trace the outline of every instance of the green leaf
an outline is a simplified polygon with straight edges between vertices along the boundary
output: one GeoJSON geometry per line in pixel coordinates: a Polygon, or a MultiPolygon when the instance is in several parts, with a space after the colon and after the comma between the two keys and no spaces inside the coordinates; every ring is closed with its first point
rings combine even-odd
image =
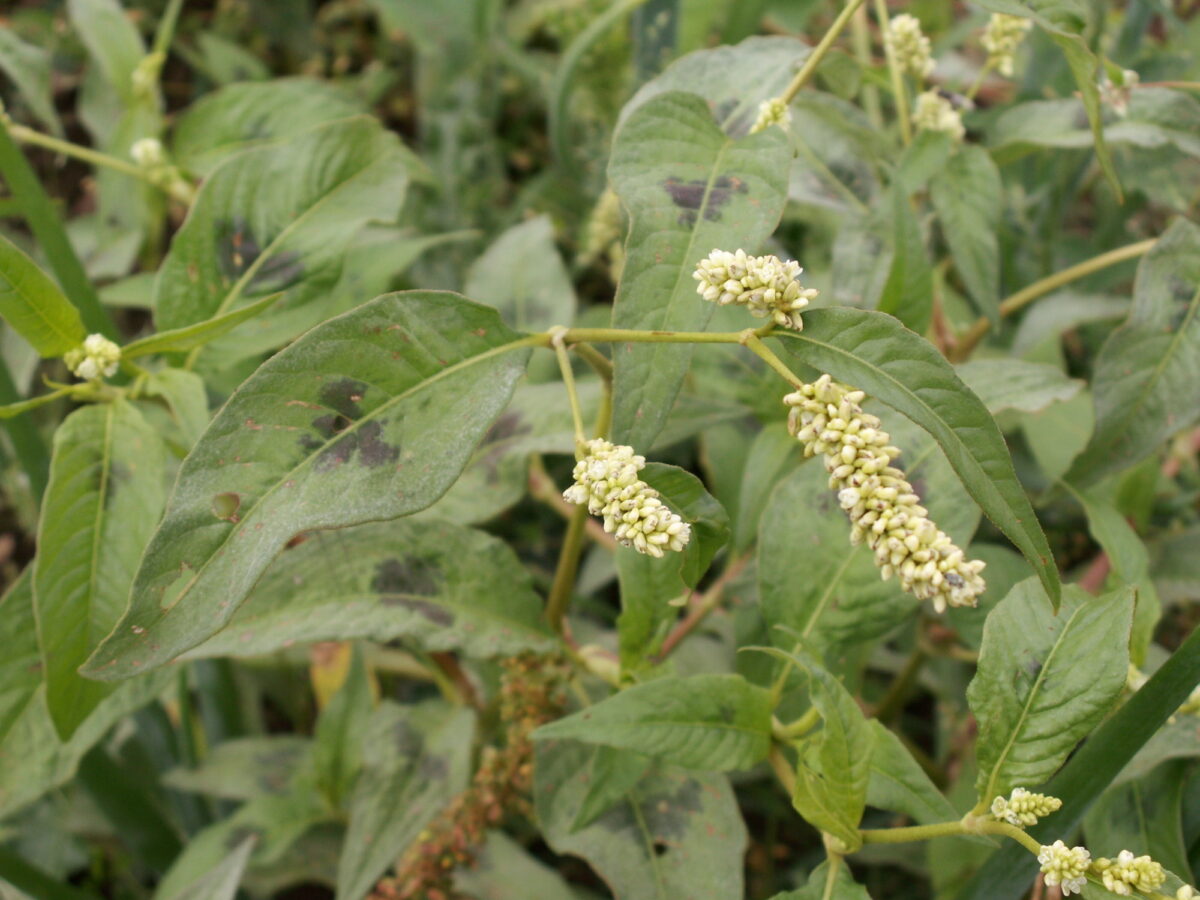
{"type": "Polygon", "coordinates": [[[206,94],[182,113],[173,131],[173,148],[176,162],[198,175],[207,176],[223,161],[240,152],[301,135],[316,126],[353,116],[366,111],[354,96],[330,81],[297,77],[261,82],[235,83],[206,94]]]}
{"type": "Polygon", "coordinates": [[[752,36],[733,46],[720,46],[691,53],[674,62],[655,78],[643,85],[624,107],[618,122],[619,127],[649,100],[668,92],[681,91],[702,96],[716,113],[721,129],[731,136],[739,137],[747,135],[757,116],[760,102],[783,93],[795,72],[807,58],[811,50],[809,46],[791,37],[771,36],[752,36]]]}
{"type": "Polygon", "coordinates": [[[985,149],[976,145],[963,145],[930,180],[930,196],[956,268],[977,310],[995,324],[999,318],[999,244],[997,234],[1003,198],[1000,172],[985,149]]]}
{"type": "Polygon", "coordinates": [[[977,673],[968,688],[968,701],[979,723],[977,788],[980,806],[985,808],[997,795],[1007,795],[1013,787],[1039,785],[1055,772],[1078,742],[1104,718],[1124,688],[1129,659],[1128,650],[1133,608],[1133,591],[1125,588],[1097,598],[1069,585],[1057,615],[1051,614],[1039,584],[1030,580],[1021,583],[994,609],[985,626],[977,673]]]}
{"type": "Polygon", "coordinates": [[[571,742],[536,742],[535,747],[535,799],[537,818],[547,842],[555,852],[583,857],[620,900],[675,900],[682,897],[702,897],[706,900],[743,900],[743,858],[747,843],[746,830],[733,792],[726,778],[716,773],[691,773],[667,767],[647,775],[618,803],[581,831],[571,830],[589,789],[588,748],[571,742]]]}
{"type": "Polygon", "coordinates": [[[1129,311],[1130,302],[1128,298],[1105,295],[1082,294],[1069,291],[1064,291],[1042,299],[1024,313],[1013,339],[1012,352],[1019,357],[1027,353],[1048,337],[1058,340],[1063,332],[1089,322],[1123,319],[1129,311]]]}
{"type": "Polygon", "coordinates": [[[1106,140],[1100,96],[1097,84],[1101,70],[1101,63],[1092,52],[1083,34],[1090,11],[1087,6],[1065,0],[980,0],[980,6],[989,11],[1030,18],[1048,33],[1049,38],[1062,50],[1077,85],[1091,127],[1097,159],[1119,202],[1123,199],[1121,189],[1106,140]]]}
{"type": "Polygon", "coordinates": [[[1116,857],[1122,849],[1131,849],[1138,855],[1147,854],[1171,871],[1190,879],[1191,870],[1181,828],[1183,790],[1193,766],[1185,761],[1172,761],[1159,766],[1146,777],[1110,788],[1095,803],[1084,818],[1084,829],[1088,847],[1094,857],[1116,857]]]}
{"type": "Polygon", "coordinates": [[[186,887],[177,891],[165,892],[160,890],[155,893],[155,900],[234,900],[242,877],[257,840],[257,836],[251,835],[241,840],[223,861],[186,887]]]}
{"type": "Polygon", "coordinates": [[[1002,435],[981,401],[970,392],[937,350],[890,317],[877,312],[829,308],[815,310],[805,317],[805,331],[782,336],[784,349],[801,361],[869,393],[902,413],[933,436],[967,489],[983,511],[1032,563],[1053,602],[1057,603],[1061,586],[1050,549],[1032,508],[1016,476],[1002,435]]]}
{"type": "Polygon", "coordinates": [[[399,517],[427,507],[455,481],[472,450],[506,404],[529,356],[528,345],[501,323],[496,312],[449,293],[419,291],[385,295],[314,329],[267,362],[230,398],[181,467],[177,489],[143,559],[126,616],[85,667],[90,676],[113,681],[165,663],[214,634],[227,623],[276,554],[298,533],[399,517]]]}
{"type": "Polygon", "coordinates": [[[56,135],[61,136],[62,126],[55,108],[51,85],[52,69],[52,56],[47,50],[21,39],[11,27],[0,27],[0,71],[10,79],[31,112],[56,135]]]}
{"type": "Polygon", "coordinates": [[[363,638],[381,642],[404,638],[429,651],[460,650],[477,658],[551,649],[554,642],[544,620],[542,599],[534,592],[530,575],[507,544],[479,531],[441,521],[404,520],[366,524],[307,536],[303,542],[280,553],[226,627],[184,655],[188,659],[228,656],[259,656],[297,644],[363,638]]]}
{"type": "Polygon", "coordinates": [[[374,703],[370,679],[366,667],[361,646],[354,645],[350,666],[342,684],[319,715],[314,732],[313,753],[316,786],[334,810],[342,808],[343,801],[353,786],[361,767],[366,724],[371,715],[374,703]]]}
{"type": "Polygon", "coordinates": [[[858,827],[865,807],[870,773],[874,736],[858,704],[842,684],[827,671],[811,660],[800,661],[809,675],[809,696],[822,721],[822,728],[800,745],[796,782],[792,797],[793,806],[807,822],[839,839],[852,852],[862,845],[858,827]]]}
{"type": "Polygon", "coordinates": [[[617,620],[622,671],[631,672],[642,667],[660,648],[667,626],[677,618],[679,608],[670,602],[686,596],[707,570],[715,553],[727,542],[729,534],[728,518],[719,503],[707,493],[702,482],[694,475],[681,468],[650,462],[639,475],[644,481],[659,492],[664,502],[692,526],[692,537],[682,553],[669,553],[659,560],[628,548],[617,548],[616,560],[621,589],[622,612],[617,620]]]}
{"type": "Polygon", "coordinates": [[[6,649],[0,660],[0,747],[4,746],[5,739],[14,724],[24,712],[42,681],[41,663],[33,614],[32,567],[27,567],[9,587],[0,600],[0,645],[6,649]]]}
{"type": "Polygon", "coordinates": [[[587,792],[580,805],[578,815],[571,828],[572,832],[576,832],[590,824],[624,798],[630,791],[652,767],[654,760],[642,754],[605,746],[596,746],[592,758],[587,792]]]}
{"type": "MultiPolygon", "coordinates": [[[[1036,840],[1046,844],[1075,828],[1090,805],[1113,781],[1115,777],[1176,711],[1200,680],[1200,629],[1195,629],[1142,688],[1131,696],[1122,707],[1101,724],[1054,778],[1041,790],[1064,801],[1056,815],[1027,830],[1036,840]]],[[[1027,890],[1037,870],[1036,860],[1025,850],[1014,843],[1003,847],[991,857],[960,895],[963,900],[1015,900],[1027,890]]]]}
{"type": "Polygon", "coordinates": [[[146,52],[142,37],[117,0],[68,0],[67,9],[72,25],[108,84],[116,91],[125,107],[131,106],[137,98],[132,76],[146,52]]]}
{"type": "Polygon", "coordinates": [[[890,269],[877,306],[880,311],[893,315],[907,327],[918,333],[924,333],[928,327],[932,313],[932,268],[928,260],[919,223],[905,190],[893,189],[891,193],[892,201],[891,220],[893,245],[894,249],[890,269]]]}
{"type": "Polygon", "coordinates": [[[577,302],[570,276],[554,242],[554,228],[548,215],[542,215],[505,230],[473,264],[467,274],[464,293],[499,310],[506,323],[517,329],[529,331],[544,331],[556,325],[569,326],[573,321],[577,302]]]}
{"type": "Polygon", "coordinates": [[[1185,715],[1172,717],[1166,724],[1158,728],[1112,780],[1112,787],[1145,778],[1164,762],[1175,760],[1186,760],[1200,757],[1200,743],[1196,739],[1196,723],[1194,718],[1185,715]]]}
{"type": "Polygon", "coordinates": [[[80,345],[86,335],[79,313],[54,282],[35,265],[31,259],[6,238],[0,235],[0,314],[12,328],[18,332],[44,357],[60,356],[80,345]]]}
{"type": "Polygon", "coordinates": [[[1200,421],[1200,392],[1194,390],[1200,375],[1200,227],[1181,219],[1174,222],[1139,263],[1133,302],[1128,320],[1108,338],[1097,357],[1093,382],[1097,426],[1089,444],[1064,477],[1082,486],[1137,462],[1158,448],[1169,436],[1200,421]]]}
{"type": "Polygon", "coordinates": [[[159,438],[133,406],[119,398],[113,402],[83,407],[70,415],[55,433],[49,480],[38,535],[38,554],[34,564],[33,585],[49,712],[61,737],[66,741],[113,687],[80,677],[77,670],[121,617],[140,558],[164,506],[164,449],[159,438]]]}
{"type": "Polygon", "coordinates": [[[1032,453],[1047,479],[1056,480],[1062,477],[1088,442],[1093,432],[1094,422],[1094,412],[1091,391],[1083,389],[1072,399],[1052,404],[1038,413],[1022,416],[1022,430],[1032,453]]]}
{"type": "Polygon", "coordinates": [[[1195,551],[1200,544],[1200,525],[1161,536],[1150,545],[1151,561],[1150,566],[1158,591],[1165,602],[1182,602],[1200,597],[1200,556],[1195,551]]]}
{"type": "Polygon", "coordinates": [[[536,857],[519,842],[499,830],[490,830],[479,852],[477,866],[461,867],[455,873],[455,889],[468,896],[496,900],[584,900],[592,895],[572,886],[556,868],[536,857]]]}
{"type": "Polygon", "coordinates": [[[844,859],[838,857],[836,862],[824,861],[811,872],[805,887],[799,890],[777,894],[772,900],[871,900],[865,888],[856,883],[844,859]]]}
{"type": "Polygon", "coordinates": [[[155,320],[160,331],[176,330],[224,315],[265,296],[282,292],[284,296],[270,313],[259,314],[254,326],[216,343],[208,352],[243,357],[276,347],[327,317],[322,302],[341,274],[344,255],[355,233],[371,219],[392,220],[398,215],[408,181],[407,156],[396,136],[366,116],[327,123],[283,142],[242,152],[207,177],[183,226],[176,232],[156,283],[155,320]]]}
{"type": "Polygon", "coordinates": [[[385,701],[370,719],[364,739],[363,769],[349,805],[349,824],[338,867],[337,900],[361,900],[421,832],[466,784],[470,775],[472,736],[474,720],[471,710],[430,703],[416,707],[403,707],[385,701]]]}
{"type": "Polygon", "coordinates": [[[131,359],[146,355],[188,351],[204,345],[230,331],[238,325],[255,317],[268,309],[283,296],[282,292],[269,295],[241,308],[190,326],[160,332],[132,342],[122,348],[122,358],[131,359]]]}
{"type": "MultiPolygon", "coordinates": [[[[784,132],[773,128],[737,141],[723,134],[701,97],[672,91],[649,99],[628,116],[615,135],[608,176],[631,217],[626,260],[613,311],[613,327],[655,330],[703,330],[714,308],[697,295],[693,275],[696,264],[714,248],[756,248],[775,230],[785,202],[790,153],[784,132]]],[[[614,387],[613,440],[648,448],[662,429],[691,361],[691,344],[645,343],[614,345],[614,387]]]]}
{"type": "Polygon", "coordinates": [[[955,820],[960,817],[954,807],[940,792],[904,745],[898,736],[877,720],[872,720],[868,723],[873,736],[873,747],[870,763],[870,776],[866,798],[867,804],[877,808],[906,814],[919,824],[930,824],[955,820]]]}
{"type": "Polygon", "coordinates": [[[291,735],[271,735],[260,737],[249,737],[225,741],[210,749],[203,761],[196,769],[176,768],[166,773],[161,780],[164,785],[177,790],[199,793],[220,799],[247,800],[266,794],[284,794],[298,771],[311,767],[312,742],[310,738],[291,735]]]}
{"type": "MultiPolygon", "coordinates": [[[[736,525],[733,549],[742,553],[753,545],[765,510],[775,495],[779,483],[793,472],[803,461],[803,446],[789,433],[784,422],[767,423],[755,437],[745,460],[737,467],[742,473],[740,490],[736,500],[736,525]]],[[[717,474],[715,465],[712,470],[717,474]]]]}
{"type": "Polygon", "coordinates": [[[979,398],[993,415],[1010,409],[1026,412],[1038,412],[1055,403],[1068,400],[1077,395],[1083,386],[1083,382],[1068,377],[1056,366],[1011,358],[971,360],[956,367],[956,373],[979,398]]]}
{"type": "Polygon", "coordinates": [[[846,645],[879,636],[912,616],[919,601],[901,590],[896,580],[882,581],[871,552],[865,545],[853,546],[849,538],[849,523],[828,486],[828,476],[819,462],[808,462],[779,483],[760,521],[757,572],[760,603],[772,642],[782,647],[792,647],[798,634],[819,644],[846,645]]]}
{"type": "Polygon", "coordinates": [[[185,455],[197,441],[209,422],[208,400],[204,380],[193,372],[174,368],[166,368],[150,373],[143,384],[143,411],[156,405],[164,406],[173,428],[159,427],[160,432],[169,443],[177,435],[179,456],[185,455]]]}
{"type": "Polygon", "coordinates": [[[765,759],[770,746],[771,710],[769,693],[738,675],[723,674],[659,679],[630,687],[588,708],[539,728],[534,735],[537,740],[569,739],[643,753],[687,768],[720,771],[748,768],[765,759]]]}

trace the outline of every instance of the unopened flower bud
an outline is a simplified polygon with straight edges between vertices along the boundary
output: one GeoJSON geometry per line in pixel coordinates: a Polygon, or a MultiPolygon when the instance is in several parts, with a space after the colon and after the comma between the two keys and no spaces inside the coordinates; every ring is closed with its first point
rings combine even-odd
{"type": "Polygon", "coordinates": [[[85,340],[82,345],[64,354],[64,361],[73,374],[82,379],[92,381],[105,377],[110,377],[116,373],[121,356],[121,351],[119,346],[101,334],[91,334],[85,340]]]}
{"type": "Polygon", "coordinates": [[[920,21],[912,15],[905,13],[891,19],[886,34],[886,42],[900,68],[918,78],[922,79],[934,70],[930,40],[922,32],[920,21]]]}
{"type": "Polygon", "coordinates": [[[1147,855],[1135,857],[1131,851],[1122,850],[1116,859],[1100,858],[1094,861],[1093,868],[1100,876],[1105,888],[1115,894],[1122,896],[1131,896],[1133,891],[1144,893],[1153,892],[1166,881],[1166,873],[1162,866],[1147,855]]]}
{"type": "Polygon", "coordinates": [[[723,305],[735,303],[746,306],[751,314],[759,318],[769,318],[777,325],[799,331],[803,328],[801,312],[818,293],[816,289],[802,288],[798,279],[803,270],[796,261],[783,261],[775,256],[749,256],[741,249],[735,252],[713,250],[708,257],[699,261],[693,276],[698,283],[697,292],[706,300],[723,305]]]}
{"type": "Polygon", "coordinates": [[[960,115],[951,102],[934,89],[922,93],[918,96],[912,120],[919,130],[946,132],[956,140],[961,140],[966,133],[960,115]]]}
{"type": "Polygon", "coordinates": [[[135,142],[130,149],[131,156],[137,165],[148,170],[166,165],[166,155],[162,143],[156,138],[142,138],[135,142]]]}
{"type": "Polygon", "coordinates": [[[1058,840],[1052,845],[1042,845],[1038,857],[1045,883],[1049,886],[1059,885],[1063,894],[1081,893],[1086,881],[1086,875],[1091,857],[1089,851],[1081,846],[1067,847],[1062,840],[1058,840]]]}
{"type": "Polygon", "coordinates": [[[759,106],[757,118],[750,131],[751,135],[757,133],[773,125],[777,125],[786,131],[792,121],[789,105],[780,98],[772,98],[763,101],[759,106]]]}
{"type": "Polygon", "coordinates": [[[1058,810],[1063,803],[1059,798],[1037,793],[1031,793],[1019,787],[1013,789],[1008,799],[998,795],[992,802],[991,813],[994,818],[1019,827],[1027,827],[1037,824],[1040,817],[1044,817],[1058,810]]]}
{"type": "Polygon", "coordinates": [[[1012,77],[1015,52],[1033,25],[1032,21],[1022,17],[998,13],[993,13],[982,37],[982,44],[988,52],[988,64],[1007,77],[1012,77]]]}

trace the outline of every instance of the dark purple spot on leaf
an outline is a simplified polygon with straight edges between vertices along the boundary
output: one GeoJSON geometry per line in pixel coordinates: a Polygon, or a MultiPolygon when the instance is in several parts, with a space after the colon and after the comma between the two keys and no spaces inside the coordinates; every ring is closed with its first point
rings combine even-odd
{"type": "Polygon", "coordinates": [[[735,193],[746,193],[749,189],[743,180],[735,176],[720,176],[711,183],[698,179],[684,181],[677,177],[671,176],[662,184],[675,205],[682,209],[678,222],[685,227],[695,226],[698,214],[702,209],[704,218],[709,221],[718,221],[721,217],[721,208],[726,205],[735,193]]]}
{"type": "Polygon", "coordinates": [[[370,586],[376,593],[390,595],[401,595],[436,596],[440,591],[442,580],[441,569],[434,560],[422,557],[411,557],[386,559],[379,563],[370,586]]]}

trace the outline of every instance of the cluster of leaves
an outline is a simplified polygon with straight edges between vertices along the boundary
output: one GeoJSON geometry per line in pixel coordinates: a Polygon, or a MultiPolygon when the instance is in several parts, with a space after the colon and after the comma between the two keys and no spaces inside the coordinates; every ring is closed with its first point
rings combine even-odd
{"type": "Polygon", "coordinates": [[[0,415],[6,589],[0,608],[0,898],[448,897],[531,898],[1019,898],[1037,874],[1026,848],[974,830],[996,796],[1043,785],[1064,804],[1029,835],[1154,856],[1169,872],[1169,895],[1200,872],[1200,743],[1191,694],[1200,678],[1200,469],[1200,99],[1200,16],[1139,0],[1118,12],[1079,0],[907,4],[935,41],[934,82],[961,107],[967,137],[907,129],[907,84],[885,64],[886,4],[712,0],[339,0],[197,4],[74,0],[17,6],[0,24],[0,179],[0,415]],[[825,372],[868,393],[932,519],[987,570],[980,606],[934,617],[855,547],[825,471],[788,432],[781,367],[808,381],[825,372]],[[634,552],[565,503],[581,419],[654,459],[639,475],[692,527],[688,548],[659,560],[634,552]],[[801,260],[819,295],[799,332],[762,332],[758,357],[747,353],[746,312],[701,301],[691,271],[714,246],[801,260]],[[1012,81],[984,71],[978,37],[992,12],[1033,19],[1012,81]],[[123,344],[115,377],[73,384],[62,360],[95,332],[123,344]],[[791,123],[751,132],[762,101],[788,96],[791,123]],[[895,852],[888,832],[908,824],[934,840],[895,852]],[[561,371],[551,351],[563,326],[577,366],[561,371]],[[1114,107],[1112,81],[1141,74],[1114,107]],[[132,148],[161,140],[161,159],[132,148]]]}

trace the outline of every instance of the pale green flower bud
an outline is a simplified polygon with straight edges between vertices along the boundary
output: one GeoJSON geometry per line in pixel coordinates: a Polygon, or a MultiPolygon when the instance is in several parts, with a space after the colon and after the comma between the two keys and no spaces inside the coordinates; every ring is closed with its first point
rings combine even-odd
{"type": "Polygon", "coordinates": [[[1154,891],[1166,881],[1166,874],[1162,866],[1146,855],[1136,857],[1129,850],[1122,850],[1116,860],[1101,857],[1093,862],[1093,870],[1100,875],[1104,887],[1113,893],[1122,896],[1131,896],[1133,891],[1145,893],[1154,891]]]}
{"type": "Polygon", "coordinates": [[[575,483],[563,493],[564,499],[574,504],[587,504],[590,514],[603,516],[604,530],[614,535],[618,543],[657,558],[662,557],[666,550],[681,551],[690,539],[690,525],[663,503],[658,492],[636,476],[645,465],[645,458],[634,453],[632,448],[595,438],[585,444],[585,455],[577,463],[574,470],[575,483]]]}
{"type": "Polygon", "coordinates": [[[110,377],[116,373],[121,356],[121,351],[119,346],[100,334],[91,334],[85,340],[82,345],[64,354],[64,361],[73,374],[82,379],[90,381],[98,380],[103,377],[110,377]]]}
{"type": "Polygon", "coordinates": [[[1081,893],[1086,881],[1086,875],[1091,857],[1089,851],[1081,846],[1067,847],[1062,840],[1058,840],[1052,845],[1042,845],[1038,857],[1045,883],[1050,886],[1059,885],[1064,896],[1074,893],[1081,893]]]}
{"type": "Polygon", "coordinates": [[[166,154],[161,141],[155,138],[142,138],[134,143],[130,149],[131,156],[138,166],[147,169],[155,169],[166,165],[166,154]]]}
{"type": "Polygon", "coordinates": [[[801,312],[819,292],[814,289],[803,288],[797,279],[803,270],[796,261],[783,261],[772,255],[754,257],[740,249],[734,253],[714,249],[708,257],[699,262],[693,276],[699,283],[696,291],[706,300],[723,305],[734,303],[745,305],[751,314],[759,318],[769,318],[777,325],[799,331],[803,328],[801,312]]]}
{"type": "Polygon", "coordinates": [[[898,577],[902,588],[922,600],[930,600],[939,613],[948,606],[973,606],[986,585],[980,574],[985,564],[978,560],[966,560],[963,551],[931,521],[903,471],[891,464],[901,453],[890,441],[878,418],[861,410],[864,393],[833,381],[828,374],[783,398],[790,409],[788,428],[804,446],[805,457],[823,454],[831,490],[837,491],[838,502],[851,521],[851,543],[868,543],[883,578],[898,577]]]}
{"type": "Polygon", "coordinates": [[[960,140],[966,135],[960,114],[949,100],[942,96],[935,90],[922,92],[917,98],[912,122],[921,130],[946,132],[956,140],[960,140]]]}
{"type": "Polygon", "coordinates": [[[750,131],[751,135],[757,133],[773,125],[777,125],[785,130],[791,125],[791,114],[789,106],[780,98],[772,98],[764,101],[759,105],[757,118],[750,131]]]}
{"type": "Polygon", "coordinates": [[[885,40],[899,67],[904,71],[920,79],[930,74],[934,68],[930,41],[922,32],[920,21],[912,15],[905,13],[891,19],[887,31],[885,40]]]}
{"type": "Polygon", "coordinates": [[[1198,897],[1196,890],[1191,886],[1185,884],[1178,889],[1175,894],[1176,900],[1194,900],[1198,897]]]}
{"type": "Polygon", "coordinates": [[[1007,77],[1012,77],[1015,52],[1033,25],[1032,21],[1022,17],[995,13],[991,16],[982,38],[982,44],[988,52],[988,64],[1007,77]]]}
{"type": "Polygon", "coordinates": [[[1059,798],[1037,793],[1031,793],[1023,788],[1013,788],[1009,798],[998,796],[992,801],[991,814],[996,819],[1020,827],[1036,825],[1040,817],[1044,817],[1058,810],[1063,803],[1059,798]]]}

